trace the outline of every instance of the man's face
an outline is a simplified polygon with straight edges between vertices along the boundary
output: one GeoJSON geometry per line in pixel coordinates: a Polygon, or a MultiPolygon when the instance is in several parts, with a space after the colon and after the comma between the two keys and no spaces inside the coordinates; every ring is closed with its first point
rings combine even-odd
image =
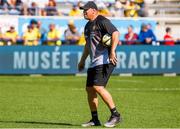
{"type": "Polygon", "coordinates": [[[15,30],[15,29],[11,27],[10,30],[10,32],[14,32],[15,30]]]}
{"type": "Polygon", "coordinates": [[[49,28],[51,31],[54,30],[55,26],[54,24],[50,24],[49,27],[49,28]]]}
{"type": "Polygon", "coordinates": [[[142,30],[145,32],[149,31],[148,30],[147,26],[143,26],[142,30]]]}
{"type": "Polygon", "coordinates": [[[85,9],[83,10],[83,14],[85,19],[90,20],[93,16],[94,9],[90,8],[89,9],[85,9]]]}
{"type": "Polygon", "coordinates": [[[132,27],[128,27],[128,33],[134,32],[133,31],[132,27]]]}
{"type": "Polygon", "coordinates": [[[28,32],[32,32],[33,28],[32,30],[32,27],[28,27],[28,32]]]}

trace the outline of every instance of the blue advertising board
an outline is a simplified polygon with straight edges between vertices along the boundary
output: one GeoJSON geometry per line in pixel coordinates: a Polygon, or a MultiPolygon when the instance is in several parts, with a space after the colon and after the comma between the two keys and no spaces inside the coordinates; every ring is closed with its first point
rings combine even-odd
{"type": "MultiPolygon", "coordinates": [[[[58,47],[54,46],[37,46],[33,47],[21,46],[4,46],[0,48],[0,74],[74,74],[78,73],[77,69],[77,65],[79,61],[82,54],[83,48],[82,46],[62,46],[58,47]]],[[[145,74],[150,74],[173,73],[180,73],[180,46],[145,46],[118,46],[117,51],[117,55],[118,61],[115,71],[114,69],[114,74],[126,73],[145,74]]],[[[86,70],[90,62],[88,58],[86,65],[86,70]]],[[[83,73],[87,71],[84,69],[83,73]]]]}
{"type": "MultiPolygon", "coordinates": [[[[81,33],[84,31],[84,27],[87,22],[87,21],[82,18],[78,18],[70,17],[71,18],[63,17],[38,17],[34,18],[28,17],[20,17],[18,21],[19,26],[18,27],[19,34],[22,36],[30,22],[32,20],[40,21],[42,24],[42,30],[45,30],[43,31],[48,32],[49,29],[48,28],[49,24],[53,23],[55,24],[57,29],[59,30],[61,34],[60,39],[63,40],[64,40],[64,32],[67,28],[67,23],[68,25],[69,20],[73,20],[75,25],[80,33],[81,33]]],[[[116,19],[117,18],[110,18],[111,22],[115,25],[121,34],[120,36],[120,40],[123,40],[124,38],[125,33],[127,33],[127,28],[130,24],[131,25],[134,27],[134,33],[135,31],[138,35],[139,34],[142,23],[149,24],[152,26],[152,30],[156,31],[155,30],[156,25],[156,21],[152,20],[138,19],[123,19],[121,20],[120,18],[116,19]]]]}

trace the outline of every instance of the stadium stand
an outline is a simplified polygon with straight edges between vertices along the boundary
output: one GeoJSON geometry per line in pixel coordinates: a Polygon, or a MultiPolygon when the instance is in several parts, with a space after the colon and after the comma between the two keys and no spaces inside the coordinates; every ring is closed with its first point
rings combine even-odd
{"type": "MultiPolygon", "coordinates": [[[[165,28],[170,27],[172,31],[172,37],[176,38],[175,42],[179,43],[179,37],[180,19],[178,18],[180,15],[180,0],[96,0],[99,10],[100,14],[113,18],[125,19],[127,20],[131,18],[124,18],[127,17],[133,17],[133,18],[137,17],[140,19],[144,16],[143,20],[151,19],[157,21],[156,31],[155,34],[158,39],[164,41],[165,28]],[[169,18],[166,17],[171,17],[169,18]]],[[[29,16],[34,16],[34,18],[38,17],[37,18],[45,16],[58,16],[74,18],[75,17],[82,18],[82,12],[77,8],[83,5],[87,1],[57,0],[6,0],[0,0],[0,16],[16,15],[18,18],[22,15],[29,16]]],[[[38,31],[39,30],[40,35],[37,39],[39,43],[36,43],[36,45],[42,44],[47,40],[48,30],[46,30],[39,25],[38,31]]],[[[0,37],[1,45],[7,45],[7,40],[6,34],[8,30],[4,31],[6,32],[1,32],[0,37]]],[[[82,32],[80,40],[81,43],[76,44],[84,44],[84,37],[82,32]]],[[[21,43],[21,45],[25,37],[22,36],[16,40],[21,43]]],[[[51,24],[47,23],[47,28],[51,24]]],[[[62,42],[63,44],[67,44],[63,41],[62,42]]],[[[1,28],[3,31],[3,24],[1,28]]],[[[31,25],[28,27],[31,29],[31,25]]],[[[40,23],[41,21],[36,20],[40,23]]],[[[61,39],[57,37],[56,39],[61,39]]],[[[81,31],[77,33],[81,33],[81,31]]],[[[14,28],[17,29],[19,28],[14,28]]],[[[65,32],[60,32],[63,33],[65,32]]],[[[60,44],[62,43],[57,43],[60,44]]]]}
{"type": "Polygon", "coordinates": [[[151,4],[148,4],[148,10],[149,16],[156,17],[179,17],[180,13],[180,1],[178,0],[155,0],[157,1],[153,1],[155,2],[151,4]]]}

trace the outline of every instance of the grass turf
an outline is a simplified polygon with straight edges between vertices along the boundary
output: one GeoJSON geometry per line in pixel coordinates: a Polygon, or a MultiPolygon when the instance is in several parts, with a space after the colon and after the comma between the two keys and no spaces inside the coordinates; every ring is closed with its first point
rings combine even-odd
{"type": "MultiPolygon", "coordinates": [[[[80,128],[81,123],[88,121],[90,118],[90,114],[86,97],[85,86],[86,77],[64,76],[44,76],[40,77],[20,76],[0,76],[0,128],[75,128],[80,128]]],[[[117,76],[112,76],[107,86],[107,88],[113,96],[115,102],[123,117],[123,122],[116,127],[120,128],[176,128],[180,127],[180,76],[174,77],[150,76],[121,77],[117,76]]],[[[109,110],[104,103],[100,99],[98,113],[102,123],[106,122],[110,114],[109,110]]]]}

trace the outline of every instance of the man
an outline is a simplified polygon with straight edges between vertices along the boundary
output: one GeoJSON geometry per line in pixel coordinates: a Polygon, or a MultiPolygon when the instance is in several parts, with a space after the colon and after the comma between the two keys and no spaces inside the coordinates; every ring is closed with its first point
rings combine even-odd
{"type": "Polygon", "coordinates": [[[82,124],[83,127],[94,126],[100,126],[101,124],[98,118],[97,107],[98,109],[98,99],[97,94],[100,95],[103,100],[107,105],[111,112],[111,116],[108,121],[103,125],[107,127],[112,127],[116,126],[116,124],[120,122],[120,115],[116,108],[111,95],[105,88],[105,87],[112,72],[117,62],[116,53],[115,55],[115,50],[119,40],[119,33],[113,24],[106,18],[104,16],[98,15],[98,10],[96,5],[93,1],[89,1],[82,7],[79,8],[83,10],[84,18],[88,20],[89,20],[85,27],[84,31],[86,42],[82,56],[78,66],[79,71],[83,70],[85,65],[85,61],[89,54],[91,59],[91,63],[90,67],[87,72],[87,79],[86,88],[88,99],[89,106],[91,111],[92,119],[88,122],[84,124],[82,124]],[[102,36],[107,33],[111,35],[112,35],[112,46],[108,48],[103,46],[101,42],[102,36]]]}
{"type": "Polygon", "coordinates": [[[149,28],[148,29],[148,25],[143,23],[141,26],[141,30],[139,34],[139,40],[141,44],[150,45],[154,44],[152,43],[155,42],[156,42],[156,37],[152,30],[149,28]]]}
{"type": "Polygon", "coordinates": [[[80,35],[76,27],[72,21],[70,21],[69,20],[68,27],[65,31],[64,33],[65,39],[66,44],[73,45],[77,45],[78,42],[80,38],[80,35]]]}
{"type": "Polygon", "coordinates": [[[4,39],[7,43],[7,45],[16,45],[16,41],[18,40],[18,34],[14,27],[15,26],[10,26],[10,28],[5,34],[3,38],[4,38],[4,39]]]}
{"type": "Polygon", "coordinates": [[[49,23],[49,30],[47,34],[47,45],[51,46],[55,45],[60,46],[61,44],[60,38],[58,37],[60,37],[60,33],[56,28],[55,24],[51,23],[50,25],[49,23]]]}
{"type": "Polygon", "coordinates": [[[172,28],[168,27],[166,29],[166,34],[164,36],[164,42],[165,40],[164,44],[166,45],[170,45],[171,46],[175,45],[175,40],[172,35],[171,33],[171,29],[172,28]]]}
{"type": "Polygon", "coordinates": [[[38,39],[37,34],[33,31],[33,27],[30,25],[27,26],[27,31],[25,31],[23,35],[24,45],[29,46],[37,46],[38,44],[38,39]]]}
{"type": "Polygon", "coordinates": [[[124,37],[125,39],[126,44],[128,45],[132,45],[136,44],[138,39],[138,35],[133,31],[134,27],[131,25],[128,26],[128,31],[125,35],[124,37]]]}
{"type": "Polygon", "coordinates": [[[76,16],[74,17],[78,16],[81,16],[81,12],[76,4],[74,4],[68,15],[71,16],[76,16]]]}
{"type": "Polygon", "coordinates": [[[127,1],[125,7],[124,13],[126,17],[138,17],[138,11],[140,10],[140,6],[136,4],[134,0],[129,0],[131,1],[127,1]]]}

